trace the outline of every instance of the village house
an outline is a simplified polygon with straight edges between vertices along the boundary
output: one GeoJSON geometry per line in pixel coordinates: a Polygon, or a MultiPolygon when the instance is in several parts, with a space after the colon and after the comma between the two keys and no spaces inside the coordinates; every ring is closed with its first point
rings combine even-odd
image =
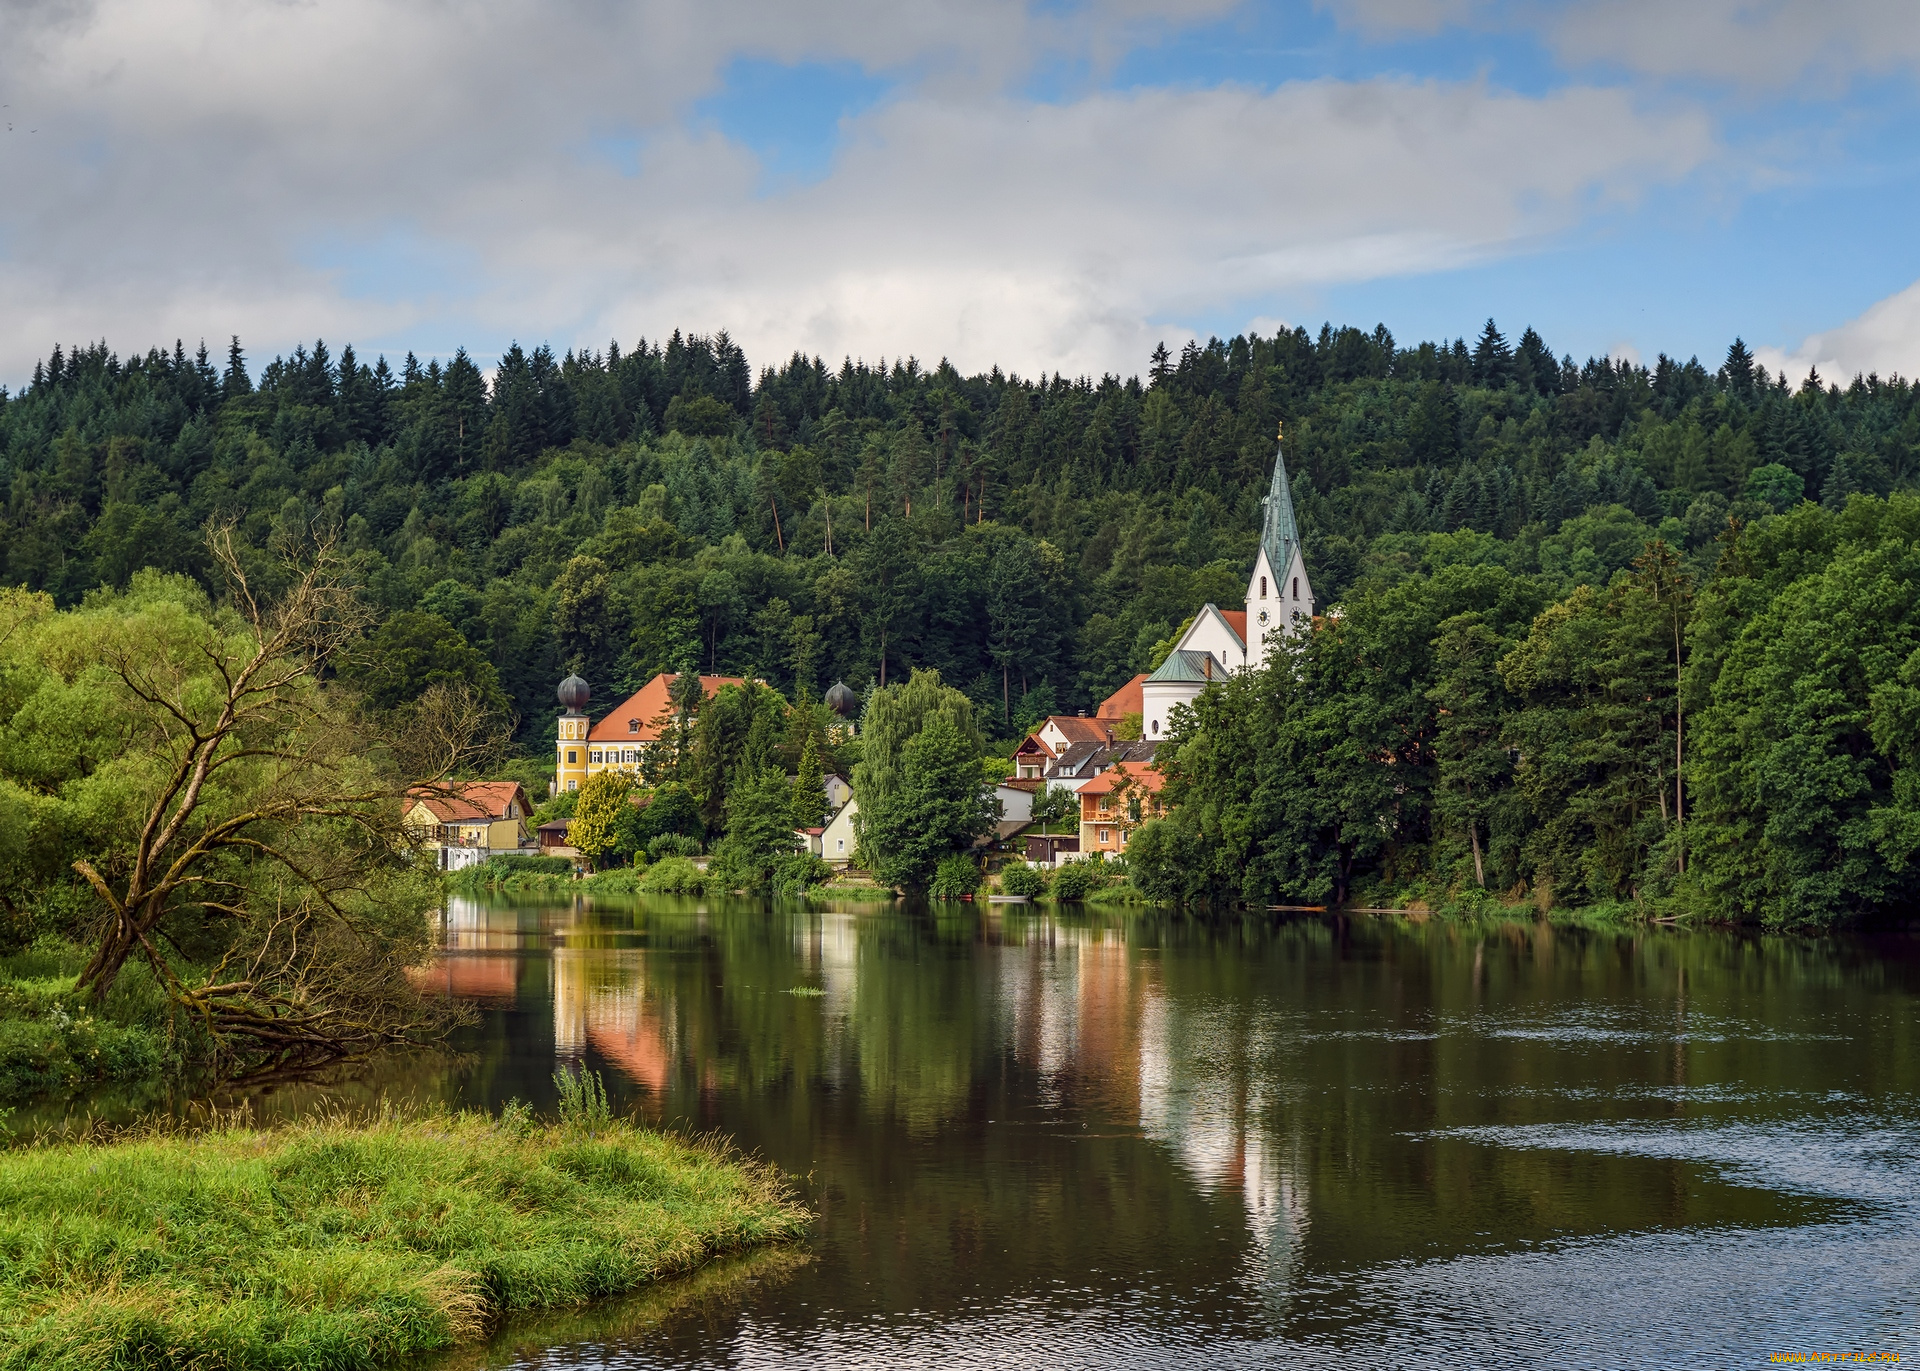
{"type": "Polygon", "coordinates": [[[1080,788],[1081,817],[1079,850],[1082,855],[1100,853],[1117,856],[1124,852],[1131,832],[1148,819],[1160,817],[1165,809],[1158,796],[1165,779],[1146,761],[1120,761],[1080,788]]]}
{"type": "Polygon", "coordinates": [[[832,817],[822,831],[819,841],[819,855],[832,866],[842,869],[852,865],[858,842],[853,824],[858,812],[858,800],[850,798],[837,814],[832,817]]]}
{"type": "MultiPolygon", "coordinates": [[[[574,674],[562,682],[556,693],[565,710],[557,725],[555,792],[578,790],[589,776],[610,768],[638,774],[646,749],[659,742],[671,724],[674,708],[670,694],[678,673],[661,673],[593,724],[583,711],[592,696],[587,681],[574,674]]],[[[745,685],[743,677],[701,675],[701,701],[711,697],[726,685],[745,685]]]]}
{"type": "Polygon", "coordinates": [[[1211,683],[1236,672],[1256,669],[1264,663],[1272,637],[1303,631],[1313,620],[1314,597],[1304,564],[1303,551],[1281,448],[1277,450],[1269,492],[1263,499],[1263,527],[1243,609],[1223,610],[1211,603],[1201,606],[1164,662],[1141,683],[1142,737],[1156,742],[1167,734],[1172,709],[1196,699],[1211,683]]]}
{"type": "Polygon", "coordinates": [[[523,787],[516,781],[455,782],[433,787],[415,787],[409,791],[404,824],[421,835],[441,870],[454,870],[483,862],[496,853],[516,853],[530,845],[529,821],[532,809],[523,787]]]}

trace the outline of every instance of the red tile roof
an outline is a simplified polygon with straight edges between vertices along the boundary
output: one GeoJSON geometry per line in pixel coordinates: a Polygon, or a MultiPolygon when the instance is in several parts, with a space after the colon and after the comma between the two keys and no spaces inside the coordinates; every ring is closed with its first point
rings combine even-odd
{"type": "Polygon", "coordinates": [[[1230,611],[1226,610],[1219,610],[1220,615],[1239,638],[1244,646],[1247,641],[1247,615],[1245,610],[1230,611]]]}
{"type": "MultiPolygon", "coordinates": [[[[649,742],[657,741],[672,710],[669,690],[678,673],[660,673],[624,702],[613,709],[591,728],[587,741],[595,743],[626,741],[649,742]]],[[[725,685],[745,685],[743,678],[701,675],[703,698],[710,698],[725,685]]]]}
{"type": "MultiPolygon", "coordinates": [[[[1130,713],[1144,714],[1143,684],[1147,678],[1146,672],[1134,677],[1101,703],[1097,711],[1097,718],[1104,720],[1117,720],[1130,713]]],[[[1244,611],[1241,616],[1244,620],[1244,611]]]]}
{"type": "Polygon", "coordinates": [[[1110,723],[1101,720],[1075,716],[1050,716],[1046,722],[1056,727],[1070,742],[1087,742],[1106,743],[1109,739],[1110,723]]]}
{"type": "Polygon", "coordinates": [[[455,782],[435,787],[414,787],[409,792],[409,797],[423,804],[442,823],[465,822],[481,822],[506,818],[506,809],[509,803],[517,800],[521,818],[531,814],[531,806],[520,783],[511,781],[490,782],[455,782]]]}

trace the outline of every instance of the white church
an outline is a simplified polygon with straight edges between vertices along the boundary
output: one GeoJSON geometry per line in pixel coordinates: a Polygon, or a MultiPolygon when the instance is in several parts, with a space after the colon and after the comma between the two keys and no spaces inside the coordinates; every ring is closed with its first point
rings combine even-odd
{"type": "Polygon", "coordinates": [[[1282,449],[1276,455],[1269,493],[1263,500],[1264,512],[1261,540],[1247,588],[1244,610],[1222,610],[1210,602],[1199,610],[1169,656],[1142,684],[1143,738],[1151,742],[1166,737],[1173,706],[1190,703],[1213,681],[1231,673],[1258,668],[1265,660],[1272,636],[1301,632],[1313,621],[1314,599],[1306,570],[1282,449]]]}

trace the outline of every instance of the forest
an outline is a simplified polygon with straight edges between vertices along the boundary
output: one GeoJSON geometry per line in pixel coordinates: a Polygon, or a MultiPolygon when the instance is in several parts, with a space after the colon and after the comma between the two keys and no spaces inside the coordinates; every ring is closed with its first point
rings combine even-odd
{"type": "Polygon", "coordinates": [[[1161,898],[1260,902],[1513,897],[1796,924],[1900,913],[1920,835],[1920,664],[1913,539],[1920,534],[1920,391],[1901,378],[1774,377],[1736,340],[1717,363],[1558,358],[1532,328],[1511,343],[1490,319],[1475,338],[1401,346],[1384,327],[1297,329],[1156,349],[1139,377],[963,375],[945,361],[792,358],[757,371],[725,332],[565,353],[511,346],[489,375],[469,356],[392,364],[318,342],[253,368],[235,338],[222,356],[176,345],[121,359],[105,343],[54,349],[17,394],[0,393],[0,581],[74,607],[152,567],[219,588],[204,529],[229,519],[254,580],[271,589],[276,545],[332,528],[373,613],[364,688],[385,709],[457,676],[492,701],[530,763],[550,758],[557,680],[577,669],[604,706],[665,669],[759,676],[791,701],[815,699],[837,679],[861,691],[929,669],[966,695],[982,733],[1006,741],[1049,713],[1085,710],[1158,659],[1199,604],[1240,602],[1280,427],[1322,623],[1260,674],[1209,693],[1160,755],[1174,815],[1142,829],[1134,866],[1161,898]]]}

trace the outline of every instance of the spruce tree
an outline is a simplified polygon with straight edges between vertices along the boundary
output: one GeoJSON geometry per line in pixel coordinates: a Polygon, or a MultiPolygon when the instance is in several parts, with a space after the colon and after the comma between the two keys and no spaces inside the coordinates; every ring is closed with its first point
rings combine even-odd
{"type": "Polygon", "coordinates": [[[822,825],[828,810],[828,803],[824,788],[824,774],[816,738],[810,730],[803,745],[792,793],[791,817],[794,828],[805,829],[822,825]]]}
{"type": "Polygon", "coordinates": [[[1512,377],[1512,352],[1507,342],[1496,326],[1495,321],[1489,318],[1475,347],[1472,359],[1472,375],[1475,385],[1495,389],[1505,386],[1512,377]]]}
{"type": "Polygon", "coordinates": [[[246,369],[244,356],[238,336],[233,334],[230,343],[227,365],[222,381],[222,391],[224,398],[231,399],[251,393],[253,388],[251,380],[246,369]]]}

